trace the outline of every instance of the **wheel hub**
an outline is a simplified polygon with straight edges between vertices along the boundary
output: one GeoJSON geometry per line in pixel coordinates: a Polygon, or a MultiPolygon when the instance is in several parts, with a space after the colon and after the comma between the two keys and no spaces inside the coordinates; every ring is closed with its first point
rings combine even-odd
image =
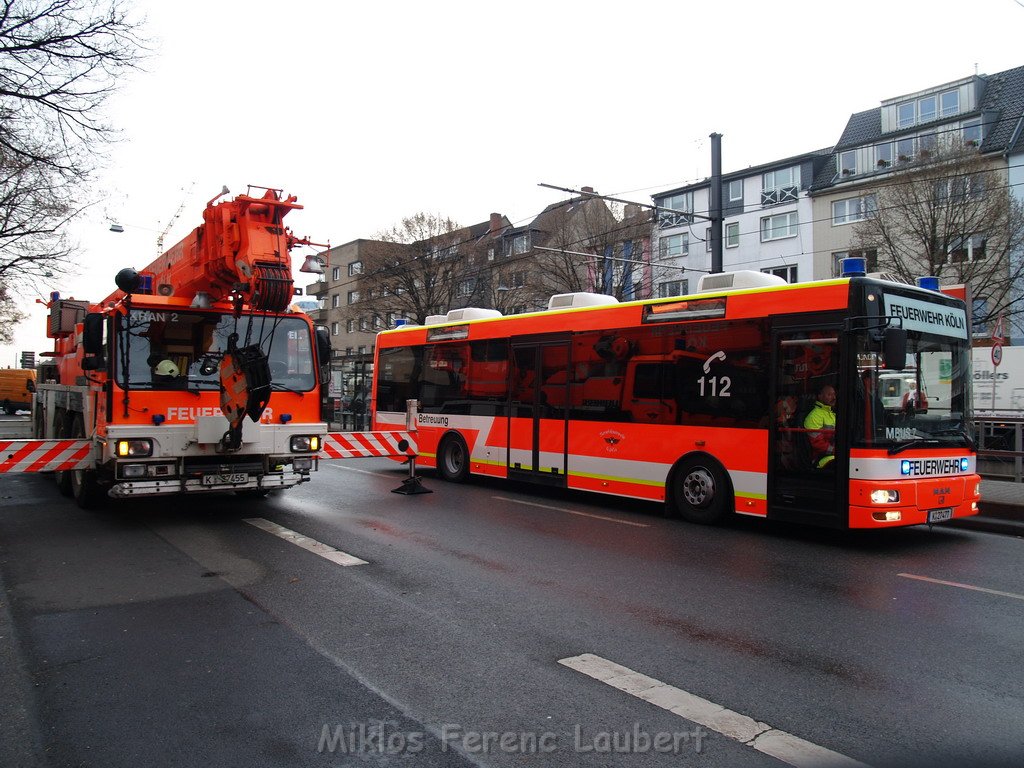
{"type": "Polygon", "coordinates": [[[698,507],[705,506],[713,500],[715,493],[714,479],[706,469],[698,468],[689,473],[684,480],[682,486],[683,495],[686,501],[693,506],[698,507]]]}

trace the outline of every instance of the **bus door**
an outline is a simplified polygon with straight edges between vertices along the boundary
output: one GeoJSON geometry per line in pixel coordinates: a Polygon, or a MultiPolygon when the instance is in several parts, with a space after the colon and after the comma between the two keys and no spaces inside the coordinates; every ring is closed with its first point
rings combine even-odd
{"type": "Polygon", "coordinates": [[[508,477],[561,486],[566,486],[567,415],[569,344],[568,338],[542,341],[513,342],[510,392],[508,450],[508,477]]]}
{"type": "Polygon", "coordinates": [[[847,518],[839,504],[846,496],[838,491],[848,471],[848,462],[844,457],[846,441],[842,436],[845,428],[842,404],[845,400],[840,372],[841,325],[817,318],[814,327],[793,327],[793,318],[789,318],[788,328],[777,321],[773,330],[770,393],[772,407],[768,462],[768,516],[772,518],[840,527],[844,526],[847,518]],[[817,425],[823,417],[821,409],[809,423],[807,418],[817,407],[818,399],[826,385],[836,389],[838,401],[833,408],[836,422],[834,431],[809,429],[807,424],[817,425]]]}

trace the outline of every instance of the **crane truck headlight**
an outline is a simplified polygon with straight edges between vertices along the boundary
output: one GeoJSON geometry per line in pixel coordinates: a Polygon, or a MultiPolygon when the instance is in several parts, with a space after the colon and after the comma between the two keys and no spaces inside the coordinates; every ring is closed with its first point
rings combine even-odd
{"type": "Polygon", "coordinates": [[[119,457],[147,457],[152,455],[153,451],[153,442],[149,439],[121,439],[116,441],[116,455],[119,457]]]}
{"type": "Polygon", "coordinates": [[[311,452],[319,451],[320,447],[320,436],[300,436],[292,436],[290,440],[290,448],[292,452],[311,452]]]}

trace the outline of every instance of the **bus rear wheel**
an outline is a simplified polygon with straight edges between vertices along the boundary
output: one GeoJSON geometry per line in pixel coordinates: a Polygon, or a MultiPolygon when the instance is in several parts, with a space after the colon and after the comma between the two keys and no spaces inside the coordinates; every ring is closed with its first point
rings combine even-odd
{"type": "Polygon", "coordinates": [[[719,523],[727,516],[732,498],[732,492],[725,472],[719,463],[709,456],[701,455],[686,458],[677,466],[672,478],[672,501],[676,514],[690,522],[707,525],[719,523]]]}
{"type": "Polygon", "coordinates": [[[438,452],[438,468],[444,480],[457,483],[465,482],[469,475],[469,455],[467,447],[461,436],[454,434],[448,436],[443,439],[438,452]]]}

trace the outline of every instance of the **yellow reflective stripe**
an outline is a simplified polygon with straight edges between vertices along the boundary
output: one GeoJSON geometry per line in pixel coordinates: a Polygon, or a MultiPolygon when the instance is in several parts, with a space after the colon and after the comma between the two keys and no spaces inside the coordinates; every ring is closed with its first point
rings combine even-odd
{"type": "Polygon", "coordinates": [[[577,477],[601,480],[615,482],[623,482],[654,487],[664,487],[665,483],[662,481],[631,478],[580,472],[566,472],[567,477],[577,477]]]}

